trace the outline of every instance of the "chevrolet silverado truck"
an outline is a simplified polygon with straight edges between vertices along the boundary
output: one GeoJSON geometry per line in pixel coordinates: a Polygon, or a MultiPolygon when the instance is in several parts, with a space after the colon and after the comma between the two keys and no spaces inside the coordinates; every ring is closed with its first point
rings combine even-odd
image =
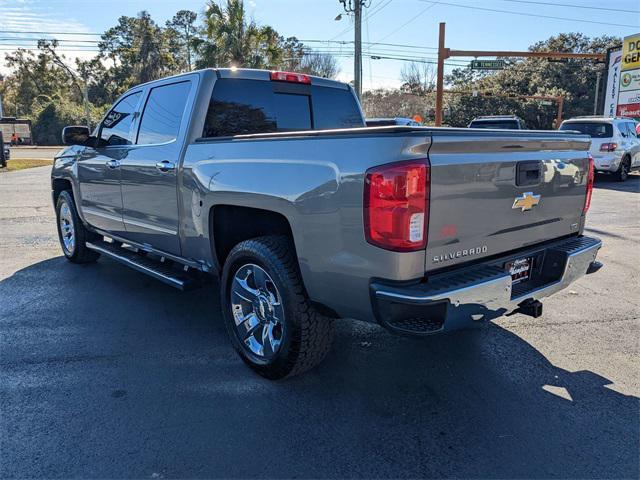
{"type": "Polygon", "coordinates": [[[73,263],[93,262],[103,255],[180,289],[219,285],[223,318],[234,348],[250,367],[267,378],[277,379],[300,373],[319,363],[330,348],[334,319],[345,318],[375,322],[394,333],[422,336],[481,325],[516,311],[536,317],[543,313],[541,300],[602,266],[595,260],[602,241],[582,235],[593,186],[593,162],[588,154],[590,138],[577,132],[492,130],[396,126],[367,128],[358,101],[349,85],[301,74],[243,69],[207,69],[147,83],[130,89],[111,107],[93,133],[87,127],[69,126],[62,131],[66,148],[56,156],[52,171],[52,191],[62,252],[73,263]]]}

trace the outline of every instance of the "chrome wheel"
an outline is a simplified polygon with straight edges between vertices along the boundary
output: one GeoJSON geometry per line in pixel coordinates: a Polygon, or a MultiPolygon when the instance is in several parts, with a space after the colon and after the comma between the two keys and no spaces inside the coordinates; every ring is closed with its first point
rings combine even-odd
{"type": "Polygon", "coordinates": [[[76,247],[76,241],[75,228],[72,213],[69,204],[65,201],[62,200],[59,213],[59,224],[60,234],[65,252],[69,255],[73,255],[76,247]]]}
{"type": "Polygon", "coordinates": [[[279,352],[284,336],[284,313],[281,296],[275,284],[267,272],[259,266],[254,264],[245,264],[238,269],[233,278],[231,288],[231,305],[237,338],[252,354],[266,360],[273,358],[279,352]]]}

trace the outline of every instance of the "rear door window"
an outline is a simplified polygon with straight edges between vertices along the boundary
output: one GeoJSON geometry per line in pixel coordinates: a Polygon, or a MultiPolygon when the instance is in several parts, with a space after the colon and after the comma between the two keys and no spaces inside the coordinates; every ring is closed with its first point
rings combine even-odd
{"type": "Polygon", "coordinates": [[[191,86],[191,82],[185,81],[152,88],[147,99],[140,123],[137,144],[153,144],[166,143],[177,139],[191,86]]]}
{"type": "Polygon", "coordinates": [[[632,122],[626,122],[625,124],[627,128],[628,133],[628,137],[633,139],[637,137],[636,129],[635,128],[635,124],[632,122]]]}
{"type": "Polygon", "coordinates": [[[129,145],[133,143],[133,135],[131,131],[135,112],[141,96],[141,92],[135,92],[121,99],[108,113],[102,123],[100,135],[101,142],[103,146],[114,146],[129,145]]]}
{"type": "Polygon", "coordinates": [[[588,135],[593,138],[611,138],[613,135],[613,129],[612,125],[608,123],[588,122],[568,122],[570,123],[565,123],[560,126],[560,130],[567,131],[567,130],[576,131],[588,135]]]}

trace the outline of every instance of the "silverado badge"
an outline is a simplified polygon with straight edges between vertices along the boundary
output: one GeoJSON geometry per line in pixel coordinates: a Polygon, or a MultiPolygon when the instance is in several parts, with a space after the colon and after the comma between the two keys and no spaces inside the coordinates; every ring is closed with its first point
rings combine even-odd
{"type": "Polygon", "coordinates": [[[534,195],[533,192],[525,192],[520,197],[516,197],[512,207],[514,209],[521,208],[522,212],[530,210],[535,206],[540,203],[541,195],[534,195]]]}

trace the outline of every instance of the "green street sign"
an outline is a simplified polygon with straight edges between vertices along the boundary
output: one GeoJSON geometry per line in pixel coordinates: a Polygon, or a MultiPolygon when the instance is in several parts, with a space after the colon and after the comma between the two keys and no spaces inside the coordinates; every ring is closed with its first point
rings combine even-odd
{"type": "Polygon", "coordinates": [[[504,69],[505,65],[505,61],[500,59],[495,60],[472,60],[470,65],[472,69],[493,70],[499,70],[504,69]]]}

